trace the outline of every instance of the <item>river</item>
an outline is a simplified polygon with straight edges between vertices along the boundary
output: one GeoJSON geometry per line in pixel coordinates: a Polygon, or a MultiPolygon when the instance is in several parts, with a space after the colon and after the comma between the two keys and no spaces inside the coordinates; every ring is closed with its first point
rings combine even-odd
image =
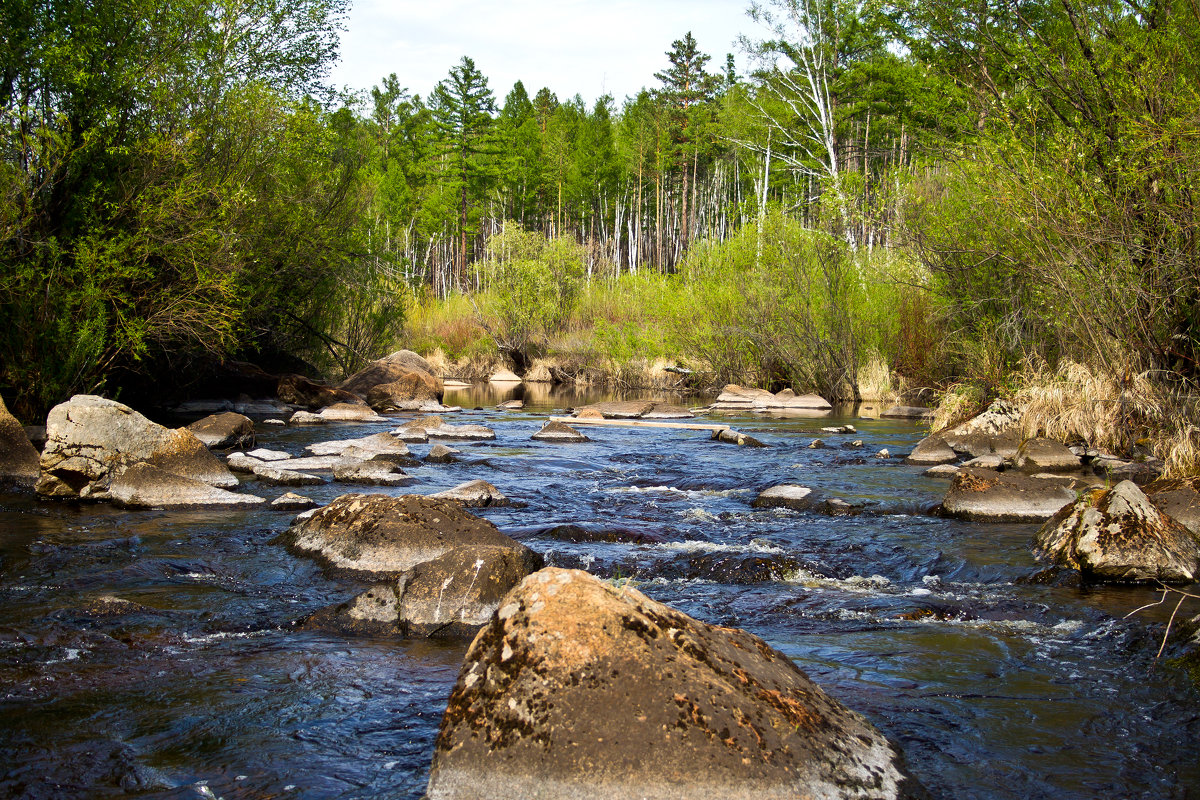
{"type": "MultiPolygon", "coordinates": [[[[1145,588],[1070,588],[1019,583],[1039,568],[1029,549],[1035,526],[964,523],[927,515],[947,486],[896,460],[873,459],[879,448],[905,454],[923,435],[915,423],[835,415],[826,419],[746,417],[721,418],[771,446],[753,450],[711,442],[705,432],[616,428],[588,429],[591,444],[553,445],[529,441],[548,413],[603,396],[529,395],[523,412],[491,411],[509,392],[480,388],[447,395],[447,402],[486,407],[451,419],[493,426],[495,442],[461,444],[462,463],[413,468],[418,484],[386,493],[430,493],[479,477],[528,505],[479,512],[556,565],[584,568],[604,578],[631,581],[646,594],[708,622],[745,628],[783,651],[830,693],[866,716],[904,749],[911,770],[938,799],[1200,798],[1200,702],[1185,676],[1153,663],[1170,606],[1124,616],[1158,596],[1145,588]],[[869,507],[869,513],[847,517],[749,507],[758,489],[793,481],[869,507]],[[825,436],[819,427],[849,422],[859,428],[857,437],[825,436]],[[861,451],[838,446],[849,437],[865,441],[861,451]],[[820,435],[831,448],[807,448],[820,435]]],[[[291,516],[270,510],[164,512],[42,502],[27,495],[0,494],[0,798],[97,798],[136,795],[154,798],[419,798],[423,794],[439,720],[468,643],[355,639],[292,629],[293,620],[362,591],[273,543],[291,516]],[[106,595],[140,605],[133,613],[107,614],[106,595]]],[[[260,430],[260,445],[299,453],[308,442],[387,431],[396,423],[260,430]]],[[[361,488],[331,483],[303,492],[322,502],[361,488]]],[[[286,489],[250,486],[271,499],[286,489]]]]}

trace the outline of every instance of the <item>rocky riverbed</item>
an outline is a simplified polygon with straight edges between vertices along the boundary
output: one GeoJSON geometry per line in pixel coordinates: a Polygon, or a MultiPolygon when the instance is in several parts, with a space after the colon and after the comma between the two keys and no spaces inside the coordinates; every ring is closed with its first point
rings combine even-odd
{"type": "MultiPolygon", "coordinates": [[[[445,426],[481,425],[495,432],[494,440],[455,438],[453,461],[428,460],[438,440],[408,442],[405,487],[356,484],[317,470],[322,482],[290,488],[241,471],[238,494],[263,497],[263,504],[216,509],[140,510],[35,499],[25,492],[0,495],[0,793],[20,797],[339,797],[420,797],[425,793],[440,723],[470,641],[335,630],[305,622],[370,590],[377,583],[337,574],[281,539],[295,513],[273,510],[268,502],[292,490],[325,505],[347,492],[432,495],[482,478],[511,501],[470,509],[552,567],[585,569],[618,592],[623,588],[707,623],[744,629],[793,661],[833,699],[858,712],[902,751],[912,774],[935,798],[1186,798],[1200,782],[1200,724],[1195,693],[1186,676],[1152,664],[1170,605],[1124,616],[1159,597],[1151,588],[1059,585],[1030,580],[1045,568],[1032,555],[1037,523],[984,523],[929,515],[947,493],[947,483],[878,451],[904,456],[923,438],[923,430],[910,420],[773,414],[770,409],[736,409],[686,422],[728,424],[767,447],[738,447],[688,429],[587,427],[587,442],[532,440],[549,415],[594,402],[644,398],[524,395],[524,408],[495,409],[509,391],[448,394],[444,403],[468,409],[441,420],[445,426]],[[813,499],[754,507],[760,493],[779,484],[809,488],[813,499]]],[[[311,427],[256,426],[258,449],[314,459],[321,442],[352,440],[365,457],[374,438],[418,415],[386,412],[385,422],[328,421],[311,427]]]]}

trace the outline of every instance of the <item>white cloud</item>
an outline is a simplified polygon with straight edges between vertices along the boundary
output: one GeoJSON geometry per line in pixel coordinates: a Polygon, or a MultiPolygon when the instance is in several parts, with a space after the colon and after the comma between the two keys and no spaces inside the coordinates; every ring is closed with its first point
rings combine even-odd
{"type": "Polygon", "coordinates": [[[330,75],[334,85],[366,90],[394,71],[403,86],[424,96],[465,55],[472,57],[500,102],[518,78],[531,95],[545,85],[564,100],[579,92],[589,105],[604,92],[620,100],[644,87],[658,86],[653,74],[666,68],[670,44],[691,29],[702,51],[712,56],[710,71],[723,69],[726,52],[734,52],[740,65],[745,65],[735,45],[738,34],[754,30],[745,14],[746,0],[669,0],[592,2],[585,0],[512,0],[508,2],[480,2],[476,0],[392,0],[354,0],[341,48],[342,59],[330,75]]]}

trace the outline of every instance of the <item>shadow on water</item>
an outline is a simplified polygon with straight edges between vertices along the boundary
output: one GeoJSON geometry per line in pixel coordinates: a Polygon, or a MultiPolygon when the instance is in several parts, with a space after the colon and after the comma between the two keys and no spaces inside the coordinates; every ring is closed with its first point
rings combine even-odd
{"type": "MultiPolygon", "coordinates": [[[[1188,798],[1200,784],[1200,725],[1195,694],[1184,678],[1152,662],[1170,607],[1155,607],[1129,620],[1125,613],[1156,598],[1146,588],[1079,589],[1018,583],[1037,568],[1028,548],[1035,526],[970,524],[923,515],[946,487],[898,461],[870,458],[881,447],[903,454],[922,436],[918,425],[837,413],[827,418],[721,417],[772,445],[760,451],[715,444],[704,431],[588,429],[589,444],[552,445],[529,440],[549,413],[611,397],[600,392],[556,393],[544,386],[525,387],[522,411],[498,412],[496,404],[517,394],[512,387],[484,386],[446,396],[467,409],[458,420],[494,426],[496,442],[461,444],[463,463],[414,467],[415,486],[385,491],[430,493],[473,478],[485,478],[528,505],[481,512],[556,564],[632,581],[648,594],[709,622],[744,627],[780,648],[833,694],[865,714],[904,748],[912,770],[938,798],[1188,798]],[[780,482],[805,483],[824,495],[866,505],[867,513],[846,517],[749,507],[758,490],[780,482]],[[845,422],[856,424],[863,448],[852,452],[819,428],[845,422]],[[807,448],[820,435],[830,449],[807,448]]],[[[328,579],[312,562],[292,556],[272,542],[290,516],[267,510],[169,513],[40,502],[23,494],[0,497],[0,797],[311,798],[418,798],[423,792],[438,723],[467,644],[353,639],[296,631],[290,624],[311,611],[353,596],[361,586],[328,579]]],[[[393,424],[263,431],[262,445],[299,454],[309,442],[387,431],[393,424]]],[[[324,503],[351,487],[328,484],[310,493],[324,503]]],[[[282,488],[252,485],[254,492],[273,499],[282,488]]]]}

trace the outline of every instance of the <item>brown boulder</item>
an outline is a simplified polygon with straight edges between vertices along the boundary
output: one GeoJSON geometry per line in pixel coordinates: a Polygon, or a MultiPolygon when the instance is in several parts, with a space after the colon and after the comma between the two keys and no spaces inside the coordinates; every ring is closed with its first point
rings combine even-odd
{"type": "Polygon", "coordinates": [[[491,523],[468,512],[458,502],[414,495],[395,497],[380,495],[345,494],[289,528],[280,538],[293,552],[312,557],[333,571],[374,578],[397,577],[418,564],[435,559],[457,547],[491,545],[521,549],[521,545],[504,535],[491,523]]]}
{"type": "Polygon", "coordinates": [[[576,416],[582,416],[584,411],[595,411],[607,419],[630,419],[639,418],[652,410],[655,404],[650,401],[608,401],[594,404],[581,408],[576,412],[576,416]]]}
{"type": "Polygon", "coordinates": [[[283,402],[315,410],[339,403],[363,404],[362,398],[350,392],[321,383],[296,374],[287,374],[280,378],[276,387],[276,396],[283,402]]]}
{"type": "Polygon", "coordinates": [[[1018,449],[1015,460],[1015,467],[1030,473],[1072,471],[1081,469],[1081,460],[1065,445],[1054,440],[1039,437],[1023,442],[1018,449]]]}
{"type": "Polygon", "coordinates": [[[444,394],[444,388],[440,379],[428,373],[414,371],[403,374],[394,381],[375,385],[367,391],[367,400],[371,407],[380,412],[421,410],[433,406],[440,407],[440,401],[444,394]]]}
{"type": "Polygon", "coordinates": [[[37,481],[39,474],[39,453],[34,447],[21,424],[8,411],[1,397],[0,400],[0,483],[7,482],[31,487],[37,481]]]}
{"type": "Polygon", "coordinates": [[[1111,489],[1087,493],[1073,504],[1063,509],[1046,523],[1035,536],[1035,554],[1041,559],[1078,570],[1084,576],[1103,581],[1124,582],[1192,582],[1200,572],[1200,541],[1193,533],[1165,514],[1131,481],[1123,481],[1111,489]]]}
{"type": "Polygon", "coordinates": [[[445,637],[473,636],[496,610],[501,599],[524,577],[542,566],[542,557],[527,548],[491,546],[458,547],[435,559],[417,565],[392,582],[378,584],[346,603],[317,612],[303,623],[304,627],[367,635],[445,637]]]}
{"type": "Polygon", "coordinates": [[[187,429],[209,448],[220,450],[254,448],[255,442],[254,423],[249,417],[232,412],[225,412],[209,416],[188,425],[187,429]]]}
{"type": "Polygon", "coordinates": [[[936,434],[921,441],[905,459],[905,463],[911,465],[931,466],[953,462],[958,460],[958,454],[949,446],[941,435],[936,434]]]}
{"type": "Polygon", "coordinates": [[[512,501],[496,487],[485,480],[473,480],[435,494],[430,497],[455,501],[466,507],[492,507],[512,505],[512,501]]]}
{"type": "Polygon", "coordinates": [[[444,391],[441,379],[427,361],[412,351],[402,350],[373,362],[365,368],[344,381],[339,388],[366,397],[372,388],[384,384],[390,384],[398,381],[411,373],[420,373],[434,379],[437,390],[435,398],[440,402],[444,391]]]}
{"type": "Polygon", "coordinates": [[[745,631],[708,625],[646,597],[636,590],[604,583],[583,571],[550,568],[526,577],[501,603],[497,613],[473,641],[448,702],[437,739],[427,794],[430,800],[493,797],[536,797],[542,800],[589,797],[709,800],[767,800],[819,797],[827,800],[919,797],[923,790],[906,774],[900,752],[866,720],[827,695],[784,655],[745,631]]]}
{"type": "Polygon", "coordinates": [[[591,441],[588,437],[565,423],[554,421],[547,421],[540,430],[532,435],[530,439],[560,443],[579,443],[591,441]]]}

